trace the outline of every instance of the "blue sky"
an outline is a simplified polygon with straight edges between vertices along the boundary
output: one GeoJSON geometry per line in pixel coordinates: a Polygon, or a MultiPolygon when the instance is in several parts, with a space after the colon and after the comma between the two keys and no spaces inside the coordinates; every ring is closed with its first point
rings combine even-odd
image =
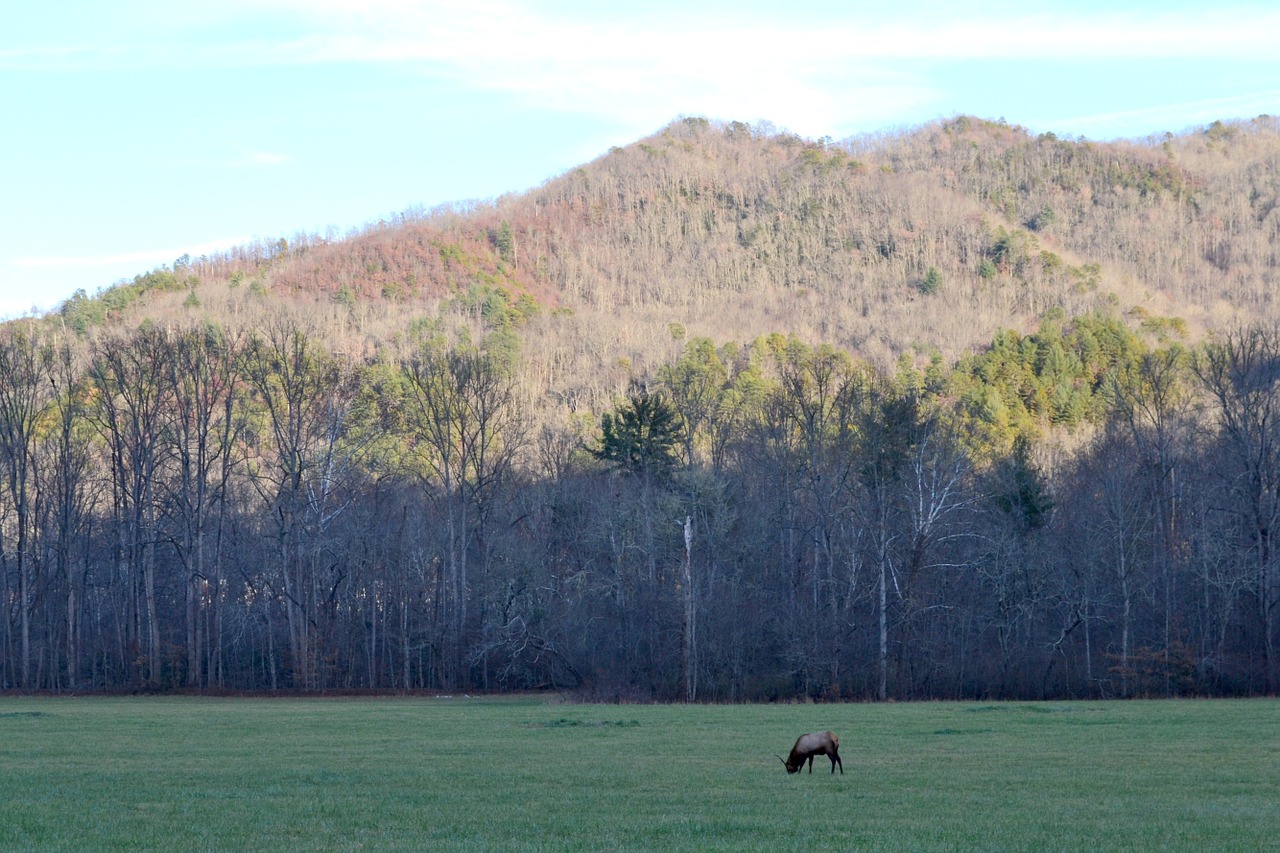
{"type": "Polygon", "coordinates": [[[53,307],[79,288],[91,292],[189,253],[194,256],[257,239],[348,230],[408,208],[523,191],[686,114],[772,124],[813,138],[900,129],[960,113],[1007,120],[1035,130],[1102,140],[1181,131],[1210,121],[1280,113],[1280,9],[1269,3],[1091,2],[709,2],[660,0],[623,4],[558,0],[215,0],[45,0],[6,5],[0,23],[0,316],[53,307]]]}

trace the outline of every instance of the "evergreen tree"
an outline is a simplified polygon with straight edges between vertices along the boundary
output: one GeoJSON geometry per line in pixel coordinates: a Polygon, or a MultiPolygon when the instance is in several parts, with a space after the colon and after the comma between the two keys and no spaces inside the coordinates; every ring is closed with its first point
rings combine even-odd
{"type": "Polygon", "coordinates": [[[600,447],[592,452],[600,459],[614,463],[630,473],[645,473],[662,477],[668,476],[677,464],[677,445],[681,438],[679,414],[663,394],[635,388],[626,401],[612,412],[603,414],[601,425],[602,434],[600,447]]]}

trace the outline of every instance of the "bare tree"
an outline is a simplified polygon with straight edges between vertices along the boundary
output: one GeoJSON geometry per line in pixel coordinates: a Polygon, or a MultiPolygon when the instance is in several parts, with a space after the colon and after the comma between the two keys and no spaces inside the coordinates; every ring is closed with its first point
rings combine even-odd
{"type": "Polygon", "coordinates": [[[0,462],[3,466],[5,499],[13,513],[12,523],[0,531],[0,567],[8,579],[8,563],[12,561],[18,582],[17,595],[20,627],[19,682],[24,689],[31,687],[32,639],[32,597],[38,563],[33,545],[37,535],[33,496],[36,492],[36,449],[41,423],[53,400],[53,389],[49,380],[53,351],[34,325],[14,324],[0,329],[0,462]]]}
{"type": "Polygon", "coordinates": [[[903,506],[905,571],[899,591],[904,605],[903,627],[904,633],[900,646],[904,658],[908,650],[927,658],[936,658],[912,639],[917,636],[917,622],[928,613],[938,614],[952,609],[953,605],[943,601],[928,603],[920,593],[924,574],[937,571],[955,573],[972,567],[972,560],[965,556],[975,536],[967,512],[975,500],[972,464],[959,439],[939,414],[932,413],[920,419],[915,427],[901,485],[903,506]]]}
{"type": "Polygon", "coordinates": [[[177,529],[172,541],[184,570],[186,683],[193,686],[222,682],[222,604],[228,592],[228,581],[224,574],[222,540],[232,471],[238,460],[234,449],[243,428],[243,416],[237,412],[240,344],[217,326],[200,326],[175,332],[162,364],[172,401],[172,438],[176,471],[169,500],[177,529]]]}
{"type": "Polygon", "coordinates": [[[307,690],[323,686],[317,664],[318,611],[322,600],[341,579],[335,574],[322,578],[315,571],[313,536],[325,521],[323,499],[330,491],[334,448],[343,433],[350,405],[352,376],[332,355],[324,351],[304,324],[281,316],[248,340],[244,361],[244,374],[264,415],[263,435],[258,436],[257,457],[250,466],[251,478],[269,513],[279,567],[271,586],[285,609],[293,684],[307,690]]]}
{"type": "Polygon", "coordinates": [[[517,407],[513,383],[496,358],[483,351],[464,347],[447,347],[439,341],[423,341],[401,367],[408,387],[409,429],[419,451],[418,458],[436,489],[445,529],[444,551],[438,563],[443,580],[439,588],[441,626],[444,630],[441,679],[446,686],[460,685],[471,587],[472,551],[483,540],[495,493],[525,440],[525,424],[517,407]]]}
{"type": "Polygon", "coordinates": [[[131,662],[130,649],[136,646],[144,664],[140,676],[151,686],[159,685],[162,672],[162,641],[157,586],[157,487],[162,467],[168,460],[164,434],[168,424],[170,392],[164,376],[168,335],[155,325],[145,325],[130,335],[107,335],[96,341],[89,375],[97,392],[93,418],[106,443],[112,480],[112,499],[118,581],[124,585],[123,616],[127,625],[125,659],[131,662]]]}
{"type": "Polygon", "coordinates": [[[94,468],[89,411],[91,396],[86,372],[87,352],[80,342],[63,338],[53,340],[49,376],[53,393],[47,438],[43,443],[43,460],[40,467],[42,500],[42,535],[46,552],[51,553],[54,571],[64,584],[66,661],[67,685],[73,688],[79,687],[85,653],[95,651],[85,642],[86,576],[85,532],[91,516],[92,496],[100,487],[101,472],[94,468]]]}
{"type": "Polygon", "coordinates": [[[1134,673],[1132,661],[1136,607],[1149,582],[1149,577],[1142,569],[1150,547],[1152,514],[1151,507],[1144,499],[1136,471],[1129,465],[1130,449],[1117,435],[1105,433],[1099,440],[1092,479],[1095,483],[1096,514],[1088,532],[1096,538],[1098,557],[1112,572],[1120,593],[1120,645],[1117,665],[1113,668],[1120,676],[1120,695],[1128,697],[1132,692],[1134,673]]]}
{"type": "Polygon", "coordinates": [[[1205,347],[1193,367],[1211,397],[1232,463],[1223,473],[1233,509],[1241,521],[1244,550],[1253,568],[1262,629],[1268,690],[1280,690],[1280,659],[1277,652],[1277,611],[1280,607],[1280,561],[1274,540],[1280,516],[1280,327],[1249,326],[1235,329],[1205,347]]]}
{"type": "Polygon", "coordinates": [[[901,566],[900,490],[911,456],[911,439],[917,421],[917,401],[913,395],[904,395],[882,380],[868,383],[857,405],[858,448],[857,499],[854,504],[876,574],[877,667],[876,696],[882,701],[888,698],[890,665],[891,587],[895,597],[901,601],[903,592],[898,578],[901,566]]]}
{"type": "Polygon", "coordinates": [[[1151,548],[1152,570],[1161,583],[1164,615],[1165,693],[1171,694],[1169,653],[1173,640],[1175,598],[1174,579],[1179,550],[1181,454],[1187,445],[1186,433],[1193,424],[1191,409],[1193,399],[1186,385],[1187,373],[1185,366],[1188,356],[1181,347],[1170,347],[1143,355],[1123,376],[1111,382],[1114,411],[1127,427],[1139,457],[1136,461],[1150,481],[1146,491],[1151,495],[1155,547],[1151,548]]]}

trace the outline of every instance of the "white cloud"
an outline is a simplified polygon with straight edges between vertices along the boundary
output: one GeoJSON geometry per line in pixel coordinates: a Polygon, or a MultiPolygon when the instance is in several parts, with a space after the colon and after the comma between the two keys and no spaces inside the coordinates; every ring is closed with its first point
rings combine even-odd
{"type": "Polygon", "coordinates": [[[173,37],[131,41],[120,36],[82,47],[0,50],[0,68],[202,68],[349,63],[395,65],[476,89],[506,93],[531,107],[596,115],[642,133],[682,112],[751,120],[764,117],[793,130],[812,134],[929,111],[945,82],[928,79],[927,63],[961,60],[1251,59],[1274,63],[1280,10],[1247,5],[1136,11],[1103,11],[1087,6],[1029,13],[1007,4],[929,4],[927,12],[909,5],[870,9],[824,5],[821,11],[797,2],[766,12],[752,6],[718,15],[670,4],[659,13],[637,6],[635,10],[500,0],[425,2],[418,0],[229,0],[218,6],[219,29],[211,10],[175,21],[173,37]],[[226,35],[255,29],[273,35],[247,39],[226,35]]]}

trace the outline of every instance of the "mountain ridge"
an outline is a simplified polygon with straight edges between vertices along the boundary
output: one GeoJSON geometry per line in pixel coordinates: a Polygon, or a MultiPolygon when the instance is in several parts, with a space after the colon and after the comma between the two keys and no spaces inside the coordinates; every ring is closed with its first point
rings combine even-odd
{"type": "Polygon", "coordinates": [[[567,333],[590,357],[543,354],[591,374],[650,371],[673,354],[670,329],[729,342],[779,331],[834,345],[885,366],[906,354],[940,353],[948,362],[985,347],[1002,327],[1030,331],[1049,309],[1072,315],[1111,310],[1134,320],[1172,316],[1193,337],[1245,317],[1273,319],[1279,235],[1280,126],[1273,117],[1213,124],[1184,134],[1139,142],[1073,141],[962,115],[897,133],[842,141],[809,140],[762,125],[684,118],[525,192],[480,202],[405,213],[365,227],[340,240],[311,237],[266,242],[189,262],[175,284],[112,314],[132,322],[182,311],[234,315],[244,299],[267,296],[330,313],[345,346],[372,352],[410,317],[454,309],[481,321],[496,301],[523,305],[524,341],[567,333]]]}

